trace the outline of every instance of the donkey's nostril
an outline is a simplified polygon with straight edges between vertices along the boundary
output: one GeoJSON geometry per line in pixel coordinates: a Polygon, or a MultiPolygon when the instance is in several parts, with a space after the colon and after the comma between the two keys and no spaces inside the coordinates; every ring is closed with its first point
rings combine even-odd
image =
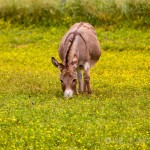
{"type": "Polygon", "coordinates": [[[64,97],[72,97],[73,95],[73,91],[70,89],[66,89],[64,93],[64,97]]]}

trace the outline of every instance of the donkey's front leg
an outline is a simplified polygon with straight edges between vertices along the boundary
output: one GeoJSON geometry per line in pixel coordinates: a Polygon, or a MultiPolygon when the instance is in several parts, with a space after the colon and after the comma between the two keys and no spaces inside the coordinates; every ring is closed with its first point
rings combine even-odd
{"type": "Polygon", "coordinates": [[[90,84],[90,77],[86,71],[84,74],[84,92],[86,92],[87,91],[90,95],[92,92],[90,84]]]}
{"type": "Polygon", "coordinates": [[[81,70],[77,70],[77,73],[79,86],[78,92],[81,93],[83,92],[83,88],[82,75],[81,70]]]}
{"type": "Polygon", "coordinates": [[[90,65],[87,61],[84,65],[84,92],[86,92],[87,91],[90,95],[92,92],[90,84],[90,74],[89,76],[90,65]]]}

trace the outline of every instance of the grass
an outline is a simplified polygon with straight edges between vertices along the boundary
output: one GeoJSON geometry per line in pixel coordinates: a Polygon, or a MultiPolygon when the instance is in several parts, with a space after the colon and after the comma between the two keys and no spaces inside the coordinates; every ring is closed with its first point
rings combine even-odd
{"type": "Polygon", "coordinates": [[[38,28],[34,27],[22,28],[24,27],[13,27],[8,24],[1,23],[0,38],[0,128],[0,149],[107,149],[138,149],[145,150],[150,148],[149,123],[150,85],[149,79],[150,71],[150,51],[149,40],[150,34],[149,30],[137,30],[129,28],[103,30],[103,28],[96,28],[103,52],[101,59],[91,71],[91,80],[93,91],[93,95],[81,95],[75,96],[71,99],[64,99],[59,82],[59,72],[51,63],[50,59],[53,55],[59,60],[57,49],[60,41],[67,28],[63,27],[38,28]]]}
{"type": "Polygon", "coordinates": [[[50,0],[0,0],[0,19],[8,20],[14,24],[18,23],[19,24],[24,24],[25,26],[29,26],[33,24],[45,26],[54,25],[69,25],[75,22],[84,21],[99,25],[107,25],[105,26],[114,25],[121,26],[125,24],[138,28],[144,26],[149,27],[150,23],[149,13],[150,11],[150,0],[54,0],[56,1],[50,0]]]}

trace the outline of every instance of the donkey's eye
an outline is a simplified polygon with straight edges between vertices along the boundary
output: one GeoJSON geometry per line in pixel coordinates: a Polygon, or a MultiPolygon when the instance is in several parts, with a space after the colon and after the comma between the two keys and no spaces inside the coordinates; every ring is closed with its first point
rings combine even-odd
{"type": "Polygon", "coordinates": [[[75,83],[76,81],[76,79],[75,79],[71,82],[75,83]]]}
{"type": "Polygon", "coordinates": [[[61,81],[62,84],[63,82],[63,80],[59,80],[61,81]]]}

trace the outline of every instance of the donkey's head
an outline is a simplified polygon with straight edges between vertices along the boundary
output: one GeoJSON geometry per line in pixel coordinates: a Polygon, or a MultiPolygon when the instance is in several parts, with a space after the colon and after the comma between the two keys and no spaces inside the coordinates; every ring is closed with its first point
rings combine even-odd
{"type": "Polygon", "coordinates": [[[64,92],[64,97],[72,97],[74,93],[75,94],[76,94],[76,90],[77,78],[77,74],[76,70],[77,64],[77,59],[76,55],[75,55],[71,63],[69,64],[65,64],[65,65],[61,63],[59,63],[53,56],[52,58],[52,62],[54,66],[58,68],[61,72],[60,76],[60,80],[63,92],[64,92]]]}

